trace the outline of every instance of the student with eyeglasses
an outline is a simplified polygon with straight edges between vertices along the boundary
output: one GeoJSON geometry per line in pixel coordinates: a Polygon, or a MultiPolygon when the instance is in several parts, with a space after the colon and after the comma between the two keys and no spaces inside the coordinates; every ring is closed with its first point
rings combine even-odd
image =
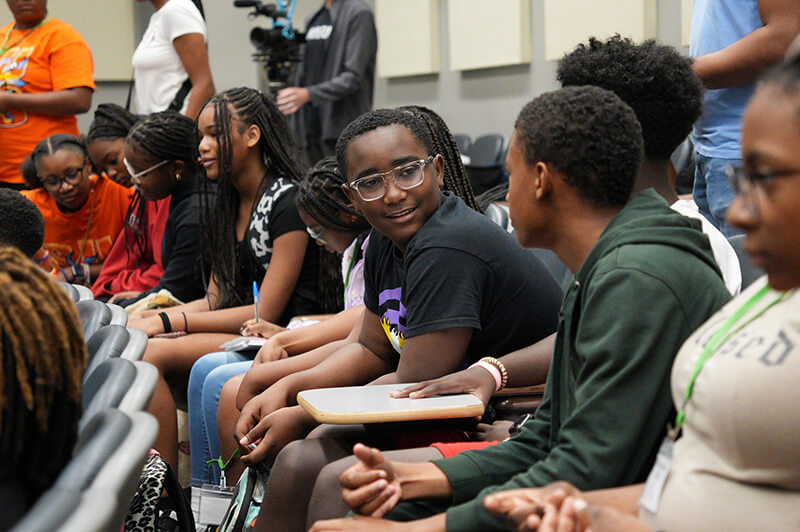
{"type": "Polygon", "coordinates": [[[45,221],[45,240],[44,245],[50,257],[41,261],[43,268],[51,271],[57,279],[89,286],[99,273],[105,260],[122,228],[131,199],[132,191],[104,177],[92,174],[86,146],[83,140],[68,134],[56,134],[41,141],[22,165],[22,173],[32,190],[21,192],[40,209],[45,221]]]}
{"type": "MultiPolygon", "coordinates": [[[[365,309],[357,341],[349,342],[313,368],[286,376],[244,406],[235,434],[246,464],[275,460],[258,523],[270,523],[279,530],[305,529],[305,510],[317,472],[330,460],[349,455],[353,441],[365,437],[363,426],[327,429],[323,436],[301,441],[317,424],[296,402],[297,393],[307,388],[413,382],[451,373],[483,359],[483,365],[497,362],[487,356],[520,348],[554,333],[562,293],[547,269],[538,259],[524,251],[506,231],[469,207],[453,193],[442,190],[445,162],[442,155],[434,151],[431,136],[423,119],[410,112],[383,108],[360,116],[345,129],[337,143],[337,161],[347,180],[345,190],[350,201],[372,226],[365,264],[365,309]]],[[[467,438],[465,430],[414,431],[410,428],[402,434],[377,435],[386,446],[402,446],[405,437],[418,441],[451,441],[467,438]]]]}

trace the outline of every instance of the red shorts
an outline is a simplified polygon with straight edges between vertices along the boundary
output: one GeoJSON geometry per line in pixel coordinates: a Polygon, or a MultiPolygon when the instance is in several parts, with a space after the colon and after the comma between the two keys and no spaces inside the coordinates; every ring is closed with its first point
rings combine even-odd
{"type": "Polygon", "coordinates": [[[477,450],[485,448],[489,446],[496,445],[499,441],[464,441],[460,442],[455,442],[449,443],[437,442],[430,445],[440,451],[445,458],[449,458],[457,455],[466,450],[477,450]]]}

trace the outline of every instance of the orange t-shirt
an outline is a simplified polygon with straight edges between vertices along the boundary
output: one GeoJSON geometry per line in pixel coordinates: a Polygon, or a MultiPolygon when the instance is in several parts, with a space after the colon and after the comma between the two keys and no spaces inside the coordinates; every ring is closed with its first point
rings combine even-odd
{"type": "Polygon", "coordinates": [[[110,180],[94,175],[90,177],[93,184],[93,191],[82,208],[74,213],[65,213],[60,210],[52,196],[42,188],[20,192],[38,206],[45,222],[45,233],[44,246],[49,252],[59,267],[66,267],[77,262],[96,264],[103,263],[124,225],[125,218],[133,191],[110,180]],[[88,222],[91,212],[91,223],[87,233],[88,222]]]}
{"type": "MultiPolygon", "coordinates": [[[[0,43],[5,42],[5,50],[0,57],[0,90],[18,93],[44,93],[79,87],[95,88],[93,77],[93,62],[88,45],[73,27],[57,19],[51,18],[32,31],[12,29],[13,22],[0,29],[0,43]]],[[[76,116],[55,116],[32,113],[12,109],[0,115],[0,181],[12,183],[24,183],[19,168],[22,161],[42,139],[57,133],[79,134],[76,116]]]]}

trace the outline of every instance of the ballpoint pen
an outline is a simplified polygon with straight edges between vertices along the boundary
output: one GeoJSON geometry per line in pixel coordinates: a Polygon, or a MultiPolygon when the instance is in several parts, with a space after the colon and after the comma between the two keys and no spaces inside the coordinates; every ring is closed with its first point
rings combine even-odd
{"type": "Polygon", "coordinates": [[[255,320],[256,325],[259,321],[259,292],[257,283],[254,279],[253,284],[254,310],[255,320]]]}

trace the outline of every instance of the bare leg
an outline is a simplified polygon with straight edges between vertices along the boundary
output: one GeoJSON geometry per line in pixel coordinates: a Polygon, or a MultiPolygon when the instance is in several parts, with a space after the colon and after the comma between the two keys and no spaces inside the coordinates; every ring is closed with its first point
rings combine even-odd
{"type": "MultiPolygon", "coordinates": [[[[310,528],[317,520],[344,517],[350,509],[341,497],[341,487],[339,481],[340,475],[347,469],[356,463],[357,459],[353,456],[349,456],[326,465],[318,474],[308,505],[306,529],[310,528]]],[[[425,462],[443,458],[442,454],[434,447],[423,447],[423,448],[388,451],[383,453],[389,460],[400,462],[425,462]]]]}
{"type": "MultiPolygon", "coordinates": [[[[217,429],[220,442],[221,455],[226,461],[238,447],[235,441],[234,434],[240,411],[236,406],[236,399],[240,385],[244,377],[244,373],[232,378],[226,382],[221,391],[217,412],[217,429]]],[[[244,469],[244,464],[237,458],[229,463],[226,473],[227,484],[231,486],[235,485],[244,469]]]]}
{"type": "Polygon", "coordinates": [[[218,346],[235,335],[210,333],[205,335],[201,333],[175,338],[149,338],[143,360],[152,364],[159,370],[159,379],[148,410],[159,421],[159,433],[155,447],[173,469],[177,472],[177,423],[175,402],[167,382],[184,385],[194,362],[206,353],[218,350],[218,346]]]}

